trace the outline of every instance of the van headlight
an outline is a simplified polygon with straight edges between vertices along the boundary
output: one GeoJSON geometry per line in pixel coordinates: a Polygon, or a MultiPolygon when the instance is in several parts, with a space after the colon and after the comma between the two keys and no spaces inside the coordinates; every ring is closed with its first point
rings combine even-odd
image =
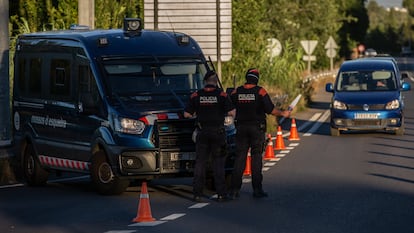
{"type": "Polygon", "coordinates": [[[145,127],[145,126],[144,122],[137,120],[126,118],[125,118],[120,117],[116,119],[115,124],[115,131],[123,133],[132,134],[140,134],[144,131],[145,127]]]}
{"type": "Polygon", "coordinates": [[[347,108],[346,104],[340,101],[336,100],[334,100],[332,105],[334,109],[342,110],[346,110],[347,108]]]}
{"type": "Polygon", "coordinates": [[[398,99],[394,99],[396,100],[393,100],[387,103],[385,107],[387,110],[391,110],[398,109],[400,107],[400,103],[399,103],[398,99]]]}
{"type": "Polygon", "coordinates": [[[234,129],[235,127],[234,122],[234,118],[231,116],[225,116],[224,123],[224,125],[227,130],[234,129]]]}

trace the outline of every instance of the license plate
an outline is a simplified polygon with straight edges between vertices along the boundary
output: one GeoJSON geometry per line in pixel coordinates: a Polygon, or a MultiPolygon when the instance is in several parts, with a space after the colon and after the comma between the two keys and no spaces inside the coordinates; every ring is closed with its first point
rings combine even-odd
{"type": "Polygon", "coordinates": [[[355,119],[378,119],[379,114],[377,113],[355,113],[354,118],[355,119]]]}
{"type": "Polygon", "coordinates": [[[172,152],[170,153],[171,159],[171,161],[188,160],[195,160],[196,155],[195,152],[172,152]]]}

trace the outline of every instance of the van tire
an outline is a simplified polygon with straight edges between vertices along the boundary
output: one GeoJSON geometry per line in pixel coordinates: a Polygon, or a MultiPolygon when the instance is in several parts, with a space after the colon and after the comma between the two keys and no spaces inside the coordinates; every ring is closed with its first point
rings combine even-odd
{"type": "Polygon", "coordinates": [[[331,137],[332,136],[340,136],[340,130],[336,128],[331,127],[330,130],[331,137]]]}
{"type": "Polygon", "coordinates": [[[395,135],[399,136],[403,136],[405,132],[405,128],[404,125],[402,125],[396,130],[395,131],[395,135]]]}
{"type": "Polygon", "coordinates": [[[129,185],[129,180],[120,179],[119,177],[115,176],[111,166],[106,157],[106,154],[102,151],[98,151],[92,156],[91,163],[91,179],[94,184],[96,189],[100,194],[105,195],[117,195],[122,193],[126,190],[129,185]]]}
{"type": "Polygon", "coordinates": [[[24,148],[23,167],[24,177],[29,186],[38,186],[45,185],[48,179],[49,173],[49,171],[45,170],[41,165],[38,159],[34,149],[32,145],[30,144],[29,144],[24,148]]]}

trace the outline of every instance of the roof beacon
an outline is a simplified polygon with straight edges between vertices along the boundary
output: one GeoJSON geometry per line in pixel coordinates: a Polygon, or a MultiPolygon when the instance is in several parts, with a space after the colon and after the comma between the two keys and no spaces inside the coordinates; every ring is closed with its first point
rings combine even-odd
{"type": "Polygon", "coordinates": [[[123,30],[127,33],[134,35],[139,35],[142,29],[142,26],[141,19],[137,18],[125,18],[124,21],[124,25],[123,30]]]}

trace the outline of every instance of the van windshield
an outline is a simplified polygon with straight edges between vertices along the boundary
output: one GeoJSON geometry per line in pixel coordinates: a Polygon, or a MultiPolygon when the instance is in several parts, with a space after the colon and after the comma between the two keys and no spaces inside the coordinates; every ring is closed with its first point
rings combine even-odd
{"type": "Polygon", "coordinates": [[[387,91],[396,90],[398,87],[394,73],[392,71],[384,70],[366,70],[362,71],[352,71],[340,72],[337,79],[336,86],[336,91],[387,91]]]}
{"type": "Polygon", "coordinates": [[[125,105],[141,105],[140,107],[159,109],[160,107],[175,108],[182,108],[191,93],[203,87],[203,78],[207,69],[205,65],[201,60],[193,59],[166,59],[163,61],[148,62],[148,59],[113,59],[104,61],[103,66],[104,72],[106,77],[105,82],[109,95],[121,101],[125,105]]]}

